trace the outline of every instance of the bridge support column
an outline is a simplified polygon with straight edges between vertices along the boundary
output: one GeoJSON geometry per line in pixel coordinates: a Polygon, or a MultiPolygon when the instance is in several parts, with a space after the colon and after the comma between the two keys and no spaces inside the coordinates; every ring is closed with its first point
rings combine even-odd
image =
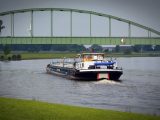
{"type": "Polygon", "coordinates": [[[31,12],[31,16],[30,27],[30,36],[33,37],[33,9],[31,12]]]}
{"type": "Polygon", "coordinates": [[[51,37],[53,37],[53,10],[51,8],[50,17],[50,21],[51,23],[50,22],[51,28],[51,37]]]}
{"type": "Polygon", "coordinates": [[[111,35],[111,17],[107,18],[109,19],[109,26],[108,30],[109,28],[109,33],[110,43],[111,45],[111,37],[110,39],[111,35]]]}
{"type": "Polygon", "coordinates": [[[151,35],[151,31],[148,30],[148,36],[150,39],[151,35]]]}
{"type": "Polygon", "coordinates": [[[129,21],[128,26],[128,36],[130,39],[131,35],[131,25],[129,21]]]}
{"type": "Polygon", "coordinates": [[[128,32],[129,44],[133,43],[132,42],[130,38],[131,38],[131,23],[129,21],[128,26],[128,32]]]}
{"type": "Polygon", "coordinates": [[[109,37],[111,37],[111,17],[109,17],[109,37]]]}
{"type": "Polygon", "coordinates": [[[90,38],[92,35],[92,15],[90,13],[90,38]]]}
{"type": "Polygon", "coordinates": [[[90,24],[90,44],[92,41],[92,14],[90,12],[90,22],[89,20],[90,24]]]}
{"type": "Polygon", "coordinates": [[[72,11],[70,11],[70,30],[71,42],[72,44],[72,11]]]}
{"type": "Polygon", "coordinates": [[[14,37],[14,13],[11,13],[11,36],[14,37]]]}

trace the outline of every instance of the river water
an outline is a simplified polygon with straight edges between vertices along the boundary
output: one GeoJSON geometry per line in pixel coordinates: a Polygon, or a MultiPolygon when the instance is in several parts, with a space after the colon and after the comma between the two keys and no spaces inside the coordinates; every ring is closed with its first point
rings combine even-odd
{"type": "Polygon", "coordinates": [[[0,62],[0,96],[7,97],[19,98],[37,100],[44,101],[52,103],[59,103],[73,105],[91,107],[95,108],[110,109],[131,112],[142,113],[156,115],[160,115],[160,57],[133,57],[129,58],[117,58],[119,65],[123,67],[124,73],[121,77],[121,82],[110,81],[106,80],[98,81],[90,81],[86,82],[82,81],[76,81],[63,78],[46,73],[45,66],[53,60],[24,60],[20,61],[0,62]]]}

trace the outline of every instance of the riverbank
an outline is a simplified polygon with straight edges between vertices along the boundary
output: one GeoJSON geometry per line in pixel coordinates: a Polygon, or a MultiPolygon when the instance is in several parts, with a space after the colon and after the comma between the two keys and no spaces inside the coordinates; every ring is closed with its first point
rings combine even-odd
{"type": "MultiPolygon", "coordinates": [[[[61,58],[65,58],[63,57],[70,58],[74,58],[80,53],[77,53],[73,52],[74,53],[68,52],[45,52],[33,53],[27,52],[25,53],[18,53],[21,55],[21,59],[23,60],[36,59],[48,59],[61,58]]],[[[142,53],[134,53],[130,54],[118,53],[105,53],[105,56],[110,57],[160,57],[160,53],[158,52],[146,52],[142,53]]],[[[10,59],[13,55],[14,54],[10,54],[6,57],[10,57],[10,59]]],[[[1,57],[4,54],[0,54],[1,57]]]]}
{"type": "MultiPolygon", "coordinates": [[[[76,53],[67,53],[64,52],[60,53],[20,53],[21,57],[21,60],[25,60],[36,59],[49,59],[62,58],[66,57],[69,58],[73,58],[78,54],[76,53]]],[[[13,54],[10,54],[6,56],[6,60],[8,58],[12,58],[13,54]]],[[[3,54],[0,54],[1,57],[3,54]]]]}
{"type": "Polygon", "coordinates": [[[3,120],[12,120],[10,119],[17,120],[27,120],[25,119],[34,120],[79,120],[159,120],[160,118],[160,116],[142,115],[144,114],[131,113],[123,112],[108,110],[97,109],[81,107],[70,106],[68,105],[54,104],[42,102],[31,100],[24,100],[20,99],[6,98],[0,97],[0,119],[3,120]]]}

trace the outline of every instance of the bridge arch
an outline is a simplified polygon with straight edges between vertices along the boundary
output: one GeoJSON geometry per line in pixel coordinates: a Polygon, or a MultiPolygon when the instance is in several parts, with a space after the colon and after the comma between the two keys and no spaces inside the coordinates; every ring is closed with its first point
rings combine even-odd
{"type": "MultiPolygon", "coordinates": [[[[36,44],[36,43],[40,44],[42,42],[32,42],[38,40],[41,41],[43,40],[41,39],[47,39],[45,40],[49,42],[44,42],[44,44],[54,44],[58,43],[63,44],[69,44],[69,43],[73,44],[77,43],[78,44],[94,44],[92,43],[101,44],[122,44],[121,41],[116,42],[118,41],[117,40],[123,39],[119,37],[112,37],[111,28],[112,30],[111,21],[112,19],[120,21],[128,24],[128,37],[123,38],[126,40],[126,44],[160,44],[159,37],[157,39],[157,37],[155,38],[151,37],[151,33],[155,33],[156,35],[160,36],[160,32],[149,27],[139,24],[135,22],[118,17],[106,14],[96,12],[92,11],[83,10],[64,8],[33,8],[29,9],[25,9],[9,11],[0,13],[0,16],[11,15],[11,35],[9,38],[5,37],[0,37],[1,42],[0,43],[3,44],[4,44],[5,39],[11,42],[5,42],[8,43],[12,42],[14,44],[18,44],[18,43],[12,41],[19,41],[15,39],[19,39],[19,37],[14,36],[14,15],[18,13],[30,12],[31,18],[31,38],[27,37],[21,37],[20,39],[31,41],[28,43],[32,43],[36,44]],[[52,12],[55,11],[65,11],[70,12],[70,20],[71,24],[70,29],[70,37],[66,37],[69,38],[66,40],[67,42],[62,41],[67,38],[62,37],[57,37],[54,39],[53,33],[52,12]],[[51,36],[50,36],[43,38],[38,37],[34,37],[33,30],[33,12],[35,12],[36,11],[50,11],[51,13],[51,36]],[[73,12],[80,13],[89,14],[90,16],[90,35],[89,37],[85,37],[77,38],[72,36],[72,14],[73,12]],[[109,36],[107,37],[92,37],[91,34],[91,27],[92,15],[100,16],[105,17],[109,19],[109,36]],[[140,38],[134,37],[134,39],[131,35],[132,31],[131,30],[131,25],[141,28],[147,31],[148,31],[148,37],[146,37],[140,38]],[[139,39],[140,39],[146,42],[138,42],[139,39]],[[73,39],[77,39],[76,42],[73,42],[73,39]],[[98,42],[98,39],[102,39],[100,40],[98,42]],[[133,39],[133,43],[131,40],[133,39]],[[62,42],[58,42],[58,40],[60,41],[62,42]],[[60,39],[61,38],[61,41],[60,39]]],[[[22,42],[22,40],[20,44],[24,44],[26,42],[22,42]]]]}

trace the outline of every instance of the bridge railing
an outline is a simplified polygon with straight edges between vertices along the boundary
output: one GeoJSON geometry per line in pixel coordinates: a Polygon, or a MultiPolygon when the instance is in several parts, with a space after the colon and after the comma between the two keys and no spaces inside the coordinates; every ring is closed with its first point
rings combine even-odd
{"type": "Polygon", "coordinates": [[[154,38],[136,37],[131,38],[127,37],[94,37],[0,37],[0,44],[77,44],[90,45],[94,44],[103,45],[138,45],[142,44],[145,45],[160,45],[160,38],[154,38]]]}

